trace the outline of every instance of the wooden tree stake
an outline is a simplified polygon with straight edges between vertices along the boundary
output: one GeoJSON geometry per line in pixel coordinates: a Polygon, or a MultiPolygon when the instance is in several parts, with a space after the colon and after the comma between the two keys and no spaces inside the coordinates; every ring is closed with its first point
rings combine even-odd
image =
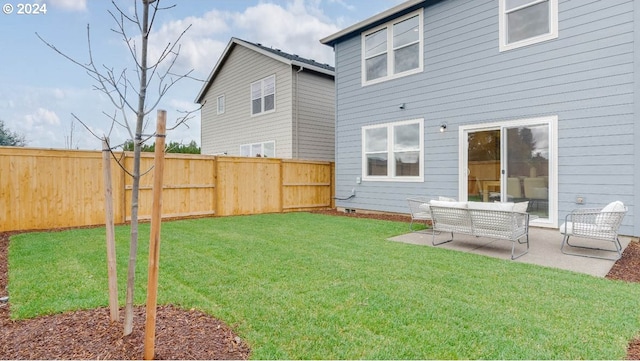
{"type": "Polygon", "coordinates": [[[158,109],[155,149],[153,194],[150,237],[149,252],[148,275],[148,281],[146,309],[145,339],[144,344],[144,360],[150,360],[154,358],[157,296],[159,265],[160,237],[162,200],[163,175],[164,171],[164,158],[166,131],[166,111],[158,109]]]}
{"type": "Polygon", "coordinates": [[[118,291],[117,280],[116,252],[115,239],[115,232],[113,206],[113,195],[111,173],[111,169],[110,152],[108,138],[103,138],[102,143],[103,173],[105,193],[105,213],[106,241],[107,255],[109,296],[110,318],[111,322],[116,322],[119,318],[118,291]]]}

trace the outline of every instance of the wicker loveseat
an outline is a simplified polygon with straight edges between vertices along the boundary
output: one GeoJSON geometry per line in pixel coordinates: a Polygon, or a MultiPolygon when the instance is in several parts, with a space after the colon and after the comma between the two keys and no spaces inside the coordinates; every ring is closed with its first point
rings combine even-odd
{"type": "Polygon", "coordinates": [[[529,231],[529,215],[526,211],[529,202],[514,203],[510,202],[496,203],[480,202],[455,202],[432,200],[428,203],[432,220],[433,242],[434,246],[453,241],[453,233],[460,233],[480,237],[508,240],[512,242],[511,259],[515,259],[527,253],[529,249],[528,229],[529,231]],[[440,232],[450,232],[452,238],[444,241],[436,242],[436,234],[440,232]],[[526,250],[516,255],[515,250],[516,243],[526,244],[526,250]]]}

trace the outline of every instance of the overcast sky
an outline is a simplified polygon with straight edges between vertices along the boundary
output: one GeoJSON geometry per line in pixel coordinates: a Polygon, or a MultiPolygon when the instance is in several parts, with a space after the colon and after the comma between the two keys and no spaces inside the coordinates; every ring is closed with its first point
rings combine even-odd
{"type": "MultiPolygon", "coordinates": [[[[73,133],[72,149],[100,149],[100,142],[74,120],[72,112],[100,136],[109,133],[111,122],[104,113],[113,114],[115,108],[104,94],[93,89],[95,83],[82,68],[61,56],[38,39],[36,33],[64,53],[82,63],[88,63],[87,24],[90,28],[92,54],[95,65],[111,67],[117,73],[133,68],[128,48],[120,36],[112,31],[117,26],[109,12],[117,13],[110,0],[34,0],[30,4],[46,4],[46,14],[18,14],[19,10],[30,11],[15,0],[5,0],[0,22],[0,118],[10,130],[25,135],[29,147],[66,148],[73,133]]],[[[394,6],[404,0],[161,0],[161,6],[176,5],[173,9],[160,12],[154,24],[150,53],[157,56],[168,43],[173,41],[191,24],[181,43],[180,54],[173,72],[181,74],[193,70],[192,76],[197,79],[206,79],[231,37],[236,37],[276,48],[334,66],[333,49],[319,43],[320,39],[394,6]]],[[[177,83],[161,101],[159,108],[168,111],[168,127],[173,124],[183,111],[197,109],[194,99],[203,85],[197,80],[183,79],[177,83]]],[[[168,141],[189,142],[194,139],[200,145],[200,114],[196,113],[194,118],[169,134],[168,141]]],[[[129,136],[125,128],[117,127],[111,131],[112,144],[123,142],[129,136]]],[[[117,0],[116,4],[129,14],[133,13],[133,0],[117,0]]],[[[155,114],[146,132],[154,132],[155,114]]],[[[130,35],[139,45],[138,35],[132,31],[130,35]]],[[[150,88],[150,95],[155,97],[158,91],[150,88]]],[[[132,81],[136,73],[130,73],[132,81]]]]}

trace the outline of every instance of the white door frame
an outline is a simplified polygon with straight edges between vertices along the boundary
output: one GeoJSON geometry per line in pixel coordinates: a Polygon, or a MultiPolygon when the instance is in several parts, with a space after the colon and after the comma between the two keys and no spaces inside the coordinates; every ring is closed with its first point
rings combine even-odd
{"type": "MultiPolygon", "coordinates": [[[[468,191],[467,187],[468,167],[467,163],[468,149],[468,133],[471,131],[492,130],[501,129],[501,169],[505,169],[504,164],[505,158],[504,141],[505,137],[503,129],[522,126],[548,124],[549,128],[549,218],[532,220],[531,225],[543,227],[558,228],[558,116],[555,115],[541,117],[499,121],[495,122],[465,125],[459,126],[458,137],[459,135],[459,168],[459,193],[458,198],[462,201],[468,200],[468,191]]],[[[506,190],[506,178],[501,176],[501,191],[506,190]]]]}

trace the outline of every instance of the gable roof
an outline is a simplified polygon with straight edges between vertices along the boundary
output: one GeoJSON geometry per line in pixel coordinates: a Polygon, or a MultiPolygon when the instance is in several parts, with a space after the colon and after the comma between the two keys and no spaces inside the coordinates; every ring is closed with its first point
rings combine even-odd
{"type": "Polygon", "coordinates": [[[357,32],[360,32],[385,22],[392,17],[395,17],[403,13],[415,10],[420,5],[426,1],[424,0],[408,0],[396,6],[346,28],[332,35],[326,37],[320,40],[321,43],[330,46],[334,46],[336,42],[357,32]]]}
{"type": "Polygon", "coordinates": [[[334,77],[335,75],[335,68],[327,64],[323,64],[311,59],[304,58],[294,54],[290,54],[278,49],[267,47],[259,43],[253,43],[238,38],[232,37],[226,47],[194,101],[201,104],[203,98],[235,46],[242,46],[262,54],[273,59],[280,61],[291,66],[296,66],[334,77]]]}

